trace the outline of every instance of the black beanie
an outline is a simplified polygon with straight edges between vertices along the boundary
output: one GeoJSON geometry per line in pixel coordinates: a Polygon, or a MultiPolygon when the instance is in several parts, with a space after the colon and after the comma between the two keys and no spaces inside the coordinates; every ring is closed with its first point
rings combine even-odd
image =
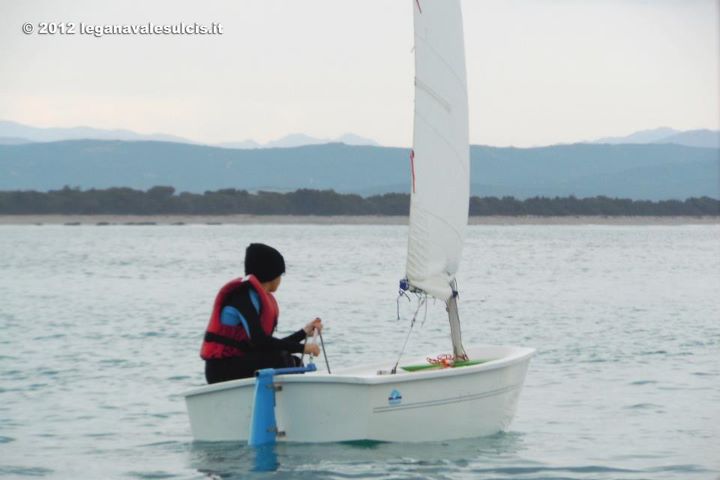
{"type": "Polygon", "coordinates": [[[283,257],[277,250],[267,245],[259,243],[252,243],[247,247],[244,262],[246,275],[252,274],[261,282],[266,282],[274,279],[285,273],[285,265],[283,257]]]}

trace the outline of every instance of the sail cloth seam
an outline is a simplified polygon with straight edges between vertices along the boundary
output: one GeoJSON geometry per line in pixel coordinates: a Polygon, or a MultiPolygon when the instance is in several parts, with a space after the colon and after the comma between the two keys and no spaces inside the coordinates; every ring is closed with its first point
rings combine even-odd
{"type": "Polygon", "coordinates": [[[417,77],[415,79],[415,86],[426,93],[438,103],[442,107],[449,113],[451,114],[452,108],[449,102],[444,99],[441,95],[437,93],[425,83],[417,77]]]}
{"type": "Polygon", "coordinates": [[[457,73],[453,68],[445,59],[432,45],[432,44],[419,35],[415,34],[415,39],[420,40],[425,44],[430,52],[436,57],[446,66],[448,70],[460,85],[466,98],[467,96],[467,87],[466,80],[463,80],[462,76],[457,73]]]}
{"type": "Polygon", "coordinates": [[[443,135],[439,132],[435,126],[420,113],[416,113],[416,117],[425,123],[450,149],[454,152],[460,166],[465,172],[469,174],[468,168],[466,166],[464,160],[464,155],[456,149],[454,145],[443,135]]]}
{"type": "Polygon", "coordinates": [[[429,210],[424,208],[416,203],[413,207],[435,218],[449,227],[449,229],[455,233],[459,240],[463,240],[463,234],[456,228],[452,225],[445,219],[429,210]]]}
{"type": "Polygon", "coordinates": [[[453,151],[455,155],[460,168],[469,176],[469,169],[464,160],[464,155],[456,149],[454,145],[443,135],[436,129],[432,123],[428,120],[420,113],[416,111],[416,118],[420,119],[424,123],[453,151]]]}

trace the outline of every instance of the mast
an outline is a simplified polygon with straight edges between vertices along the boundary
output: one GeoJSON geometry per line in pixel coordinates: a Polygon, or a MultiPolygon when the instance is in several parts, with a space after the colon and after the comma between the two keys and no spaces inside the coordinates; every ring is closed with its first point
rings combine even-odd
{"type": "MultiPolygon", "coordinates": [[[[468,357],[462,344],[461,332],[459,314],[458,308],[457,295],[454,295],[446,302],[449,322],[450,323],[451,337],[453,349],[453,355],[458,359],[467,359],[468,357]]],[[[453,285],[455,292],[456,284],[453,285]]]]}
{"type": "Polygon", "coordinates": [[[455,356],[466,357],[461,340],[455,275],[458,270],[468,218],[470,184],[469,179],[468,102],[462,18],[460,0],[413,0],[415,53],[415,97],[413,143],[410,159],[412,185],[406,272],[409,288],[446,301],[455,356]]]}

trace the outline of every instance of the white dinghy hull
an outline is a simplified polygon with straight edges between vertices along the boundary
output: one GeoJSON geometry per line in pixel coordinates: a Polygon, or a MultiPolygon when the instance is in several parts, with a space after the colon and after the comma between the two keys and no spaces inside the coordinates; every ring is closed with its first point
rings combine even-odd
{"type": "MultiPolygon", "coordinates": [[[[388,364],[344,369],[330,375],[320,372],[297,375],[278,375],[274,382],[283,388],[276,393],[275,413],[280,434],[277,441],[296,442],[331,442],[360,440],[414,442],[445,440],[491,435],[507,428],[514,415],[533,349],[503,346],[485,346],[468,350],[471,359],[488,361],[475,365],[453,368],[407,372],[399,370],[395,375],[377,373],[380,368],[386,368],[388,364]]],[[[201,387],[185,394],[193,436],[198,441],[248,441],[253,404],[255,379],[243,379],[201,387]]],[[[411,360],[406,364],[425,363],[423,358],[411,360]]]]}

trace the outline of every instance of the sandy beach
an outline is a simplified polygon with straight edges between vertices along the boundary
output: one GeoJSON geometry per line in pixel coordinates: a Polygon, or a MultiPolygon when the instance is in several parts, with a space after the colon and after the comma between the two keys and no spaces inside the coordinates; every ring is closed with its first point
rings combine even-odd
{"type": "MultiPolygon", "coordinates": [[[[301,216],[279,215],[220,215],[216,216],[162,215],[141,216],[137,215],[0,215],[0,225],[66,225],[70,226],[85,225],[105,226],[110,225],[201,225],[284,224],[341,225],[406,225],[409,220],[407,216],[301,216]]],[[[469,225],[648,225],[720,224],[720,217],[716,216],[693,217],[689,216],[651,216],[647,217],[633,216],[559,216],[551,217],[529,216],[483,216],[469,218],[469,225]]]]}

